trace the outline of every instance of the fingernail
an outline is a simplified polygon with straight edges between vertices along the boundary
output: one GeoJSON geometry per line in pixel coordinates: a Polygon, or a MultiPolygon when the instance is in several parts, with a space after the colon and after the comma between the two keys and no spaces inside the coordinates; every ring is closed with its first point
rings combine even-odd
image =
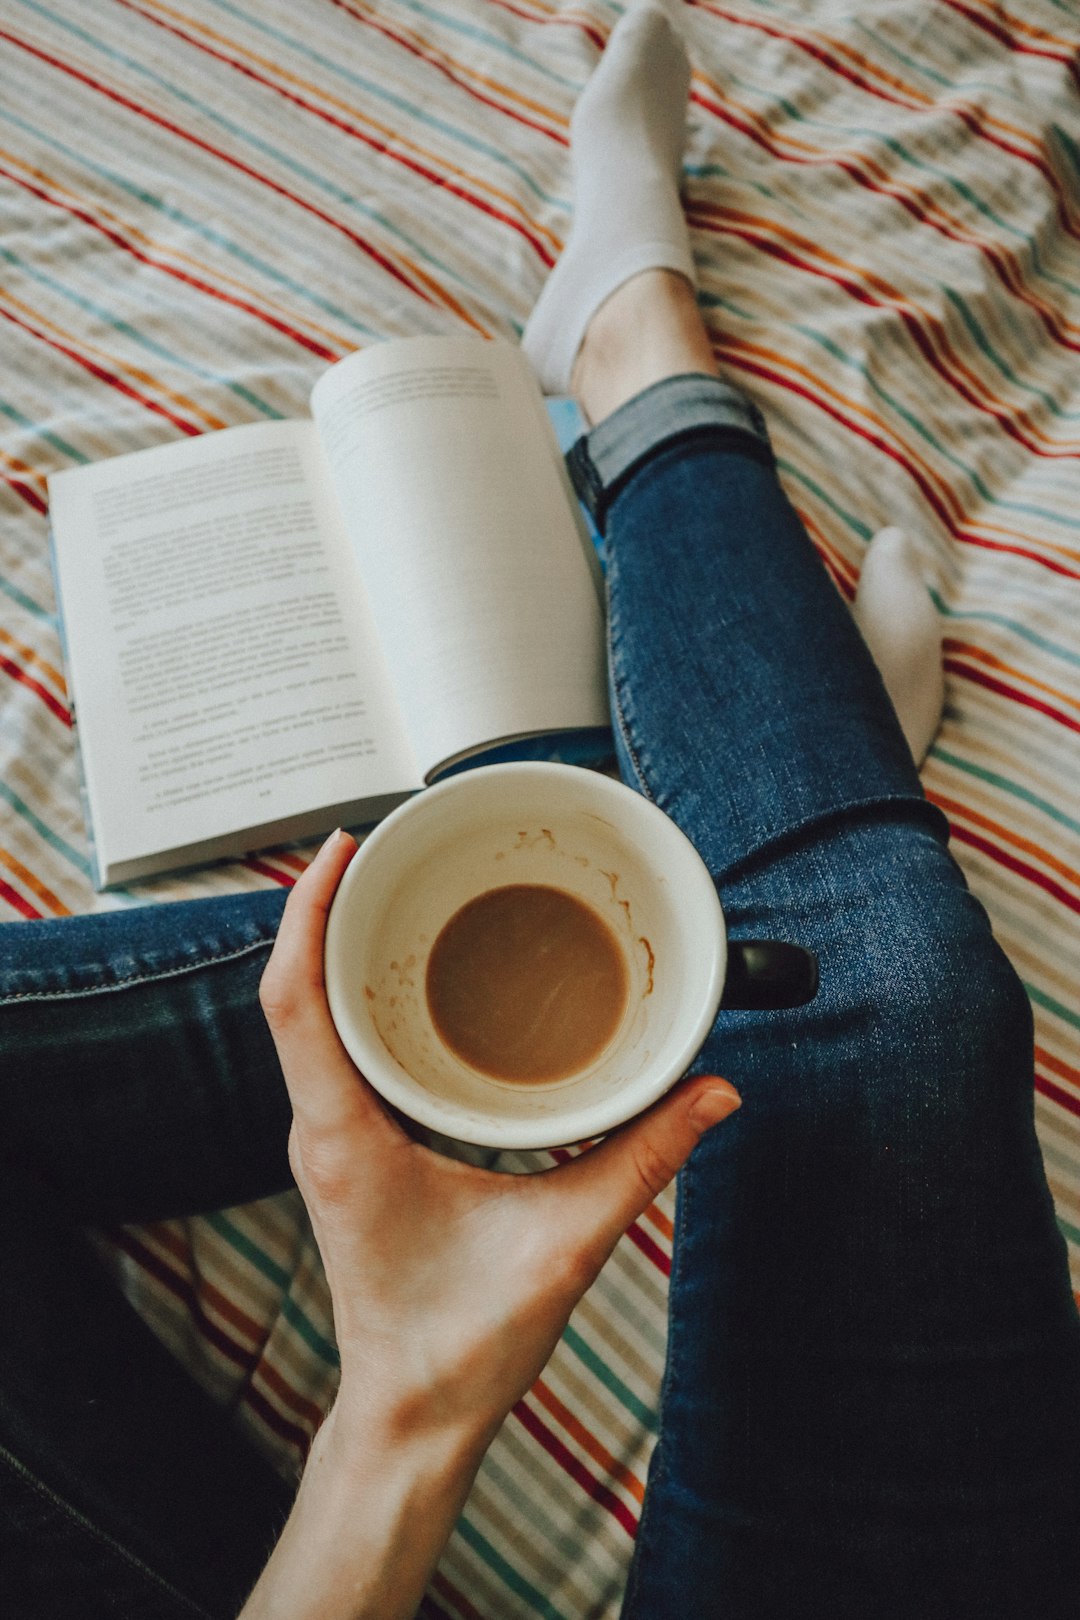
{"type": "Polygon", "coordinates": [[[326,839],[317,853],[316,859],[326,856],[339,847],[342,840],[348,837],[343,828],[339,827],[326,839]]]}
{"type": "Polygon", "coordinates": [[[688,1112],[688,1119],[700,1135],[741,1107],[741,1097],[726,1081],[699,1092],[688,1112]]]}

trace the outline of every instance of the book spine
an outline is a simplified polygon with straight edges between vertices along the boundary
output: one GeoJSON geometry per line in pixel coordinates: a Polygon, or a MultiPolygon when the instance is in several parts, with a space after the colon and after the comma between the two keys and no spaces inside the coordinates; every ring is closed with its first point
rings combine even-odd
{"type": "Polygon", "coordinates": [[[86,835],[91,880],[95,891],[100,892],[105,888],[105,875],[102,870],[92,822],[83,753],[79,731],[65,624],[59,571],[52,524],[48,524],[48,545],[56,602],[56,626],[58,634],[74,748],[79,798],[86,835]]]}

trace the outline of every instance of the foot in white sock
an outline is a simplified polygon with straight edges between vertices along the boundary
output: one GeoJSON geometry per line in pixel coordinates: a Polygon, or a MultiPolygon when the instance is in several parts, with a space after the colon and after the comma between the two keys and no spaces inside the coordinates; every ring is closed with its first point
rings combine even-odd
{"type": "Polygon", "coordinates": [[[851,612],[878,666],[916,764],[921,764],[939,727],[945,697],[940,620],[924,581],[917,544],[900,528],[887,527],[873,537],[867,552],[851,612]]]}
{"type": "Polygon", "coordinates": [[[631,277],[646,269],[670,269],[694,281],[693,257],[679,193],[690,73],[684,44],[662,0],[635,0],[613,29],[599,64],[578,100],[571,122],[574,217],[570,236],[526,326],[521,342],[547,393],[568,393],[571,369],[590,318],[609,295],[631,277]]]}

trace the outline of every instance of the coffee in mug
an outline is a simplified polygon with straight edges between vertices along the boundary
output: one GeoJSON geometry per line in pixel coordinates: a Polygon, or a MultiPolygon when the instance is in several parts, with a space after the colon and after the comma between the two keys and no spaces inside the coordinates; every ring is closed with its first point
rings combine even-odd
{"type": "Polygon", "coordinates": [[[343,1043],[359,1069],[390,1104],[437,1134],[489,1148],[528,1149],[565,1145],[601,1135],[648,1107],[689,1069],[722,1004],[781,1007],[808,999],[816,987],[816,962],[803,948],[775,941],[729,943],[716,886],[700,857],[680,829],[650,801],[606,775],[570,766],[531,763],[480,767],[423,790],[376,827],[351,861],[332,904],[326,935],[325,974],[330,1010],[343,1043]]]}

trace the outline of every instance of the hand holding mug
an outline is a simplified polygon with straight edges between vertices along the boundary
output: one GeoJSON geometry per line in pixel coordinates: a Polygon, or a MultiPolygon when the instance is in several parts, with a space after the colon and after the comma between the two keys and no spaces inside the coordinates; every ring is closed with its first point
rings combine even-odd
{"type": "Polygon", "coordinates": [[[294,1109],[289,1158],[310,1215],[331,1291],[342,1373],[338,1398],[314,1442],[290,1519],[243,1613],[243,1620],[345,1613],[385,1620],[408,1620],[414,1613],[488,1445],[503,1418],[539,1376],[575,1307],[624,1231],[675,1174],[703,1133],[740,1106],[736,1091],[711,1075],[684,1082],[600,1145],[554,1169],[525,1177],[500,1174],[439,1155],[411,1137],[353,1064],[338,1035],[325,994],[324,951],[328,912],[357,845],[340,832],[330,839],[291,893],[260,991],[294,1109]]]}
{"type": "Polygon", "coordinates": [[[263,1004],[280,1056],[294,1111],[289,1157],[309,1211],[332,1293],[344,1392],[378,1389],[380,1402],[430,1408],[441,1422],[458,1422],[490,1433],[542,1369],[578,1299],[597,1274],[618,1238],[673,1177],[703,1131],[739,1106],[734,1088],[713,1076],[688,1080],[623,1131],[563,1166],[532,1176],[511,1176],[446,1159],[410,1137],[359,1073],[338,1037],[326,999],[323,952],[327,912],[357,845],[342,832],[329,841],[291,893],[262,986],[263,1004]]]}

